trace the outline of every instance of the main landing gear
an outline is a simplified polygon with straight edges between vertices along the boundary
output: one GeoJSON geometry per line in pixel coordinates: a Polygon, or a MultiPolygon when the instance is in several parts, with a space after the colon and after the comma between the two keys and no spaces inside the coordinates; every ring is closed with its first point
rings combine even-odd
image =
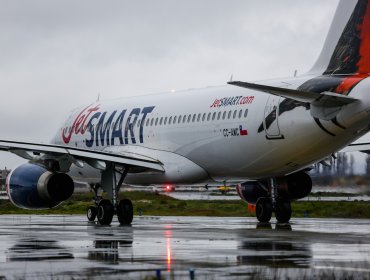
{"type": "Polygon", "coordinates": [[[282,197],[278,197],[277,192],[277,187],[275,179],[270,179],[270,183],[271,197],[263,197],[258,199],[256,206],[256,214],[258,221],[265,223],[269,222],[272,216],[272,213],[275,212],[275,217],[279,223],[286,223],[290,221],[291,215],[291,204],[290,200],[282,197]]]}
{"type": "Polygon", "coordinates": [[[100,225],[110,225],[112,221],[114,214],[116,214],[121,225],[131,225],[133,218],[133,205],[130,199],[123,199],[118,202],[118,194],[122,184],[128,172],[128,168],[125,168],[122,173],[116,169],[114,164],[110,164],[102,173],[102,177],[101,184],[97,184],[90,187],[94,192],[94,205],[89,207],[87,210],[87,217],[89,221],[95,221],[96,217],[100,225]],[[100,189],[102,189],[107,192],[110,199],[104,199],[98,194],[100,189]],[[120,173],[121,177],[117,184],[116,173],[120,173]]]}

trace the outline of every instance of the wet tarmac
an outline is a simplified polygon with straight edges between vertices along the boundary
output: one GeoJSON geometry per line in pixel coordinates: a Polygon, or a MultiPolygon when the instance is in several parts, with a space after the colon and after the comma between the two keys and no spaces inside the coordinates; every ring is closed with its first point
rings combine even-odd
{"type": "Polygon", "coordinates": [[[289,277],[295,279],[370,279],[370,220],[318,219],[293,219],[291,224],[279,225],[274,223],[261,225],[252,218],[164,217],[135,217],[132,227],[120,227],[116,221],[110,226],[100,226],[86,221],[84,216],[22,216],[2,215],[0,219],[0,279],[160,279],[239,279],[285,279],[289,277]]]}

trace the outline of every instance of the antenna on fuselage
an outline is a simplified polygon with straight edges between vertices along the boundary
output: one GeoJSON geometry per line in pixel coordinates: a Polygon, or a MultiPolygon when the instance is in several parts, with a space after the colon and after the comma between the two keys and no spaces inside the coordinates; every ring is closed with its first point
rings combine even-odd
{"type": "Polygon", "coordinates": [[[101,101],[100,100],[100,93],[99,91],[97,98],[97,102],[101,101]]]}
{"type": "Polygon", "coordinates": [[[230,81],[228,82],[233,82],[233,74],[231,74],[230,81]]]}

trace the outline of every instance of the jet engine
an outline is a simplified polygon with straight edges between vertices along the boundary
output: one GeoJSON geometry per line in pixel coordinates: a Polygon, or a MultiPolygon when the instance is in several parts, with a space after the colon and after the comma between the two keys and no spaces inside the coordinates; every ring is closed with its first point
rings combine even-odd
{"type": "Polygon", "coordinates": [[[293,174],[277,179],[278,189],[278,195],[287,199],[292,200],[302,199],[310,194],[312,189],[312,182],[311,178],[307,173],[303,172],[298,172],[293,174]]]}
{"type": "Polygon", "coordinates": [[[18,207],[28,209],[42,209],[53,208],[69,198],[73,194],[74,188],[74,183],[70,176],[64,173],[58,173],[49,171],[42,166],[34,163],[27,163],[18,167],[11,172],[7,178],[6,188],[8,196],[12,203],[18,207]]]}
{"type": "MultiPolygon", "coordinates": [[[[278,196],[291,200],[295,200],[303,198],[309,195],[312,189],[312,181],[309,175],[304,172],[299,172],[286,176],[277,178],[277,182],[278,196]]],[[[237,191],[240,197],[245,201],[251,204],[256,204],[258,199],[262,197],[270,197],[270,191],[267,180],[261,180],[259,181],[250,181],[237,185],[237,191]]]]}

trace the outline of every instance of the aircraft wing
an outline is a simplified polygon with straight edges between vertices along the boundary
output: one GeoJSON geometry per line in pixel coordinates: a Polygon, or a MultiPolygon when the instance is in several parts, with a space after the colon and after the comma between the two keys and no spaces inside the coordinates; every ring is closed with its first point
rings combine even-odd
{"type": "Polygon", "coordinates": [[[164,171],[163,164],[157,160],[143,155],[135,154],[124,154],[109,152],[103,152],[65,146],[49,144],[40,144],[23,142],[0,140],[0,150],[10,152],[29,160],[34,160],[38,157],[54,158],[58,160],[64,157],[65,158],[72,163],[81,164],[82,161],[98,169],[104,169],[107,163],[113,163],[120,166],[124,166],[139,167],[151,170],[164,171]]]}
{"type": "Polygon", "coordinates": [[[257,84],[238,81],[232,81],[227,83],[236,86],[242,87],[275,95],[285,98],[289,98],[300,102],[313,104],[317,106],[334,107],[338,107],[350,104],[358,100],[354,98],[331,92],[324,92],[320,93],[304,91],[290,89],[270,86],[257,84]]]}
{"type": "Polygon", "coordinates": [[[349,145],[340,151],[343,152],[355,152],[357,151],[365,153],[370,154],[370,142],[358,142],[360,143],[355,142],[355,143],[349,145]]]}

